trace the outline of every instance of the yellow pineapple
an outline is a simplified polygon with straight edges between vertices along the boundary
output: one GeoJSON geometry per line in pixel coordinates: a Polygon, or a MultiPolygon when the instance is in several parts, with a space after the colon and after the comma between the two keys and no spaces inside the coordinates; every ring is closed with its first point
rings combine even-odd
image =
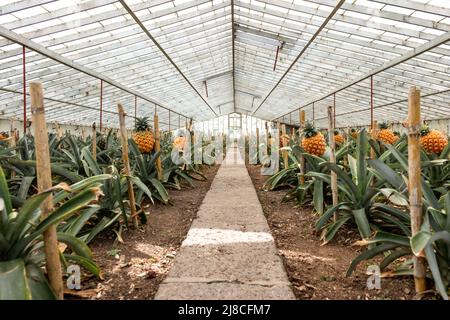
{"type": "Polygon", "coordinates": [[[137,145],[141,153],[149,153],[153,150],[155,142],[154,136],[152,131],[150,127],[148,117],[144,117],[142,118],[136,118],[135,130],[136,130],[132,137],[134,141],[137,145]]]}
{"type": "Polygon", "coordinates": [[[334,135],[335,143],[338,145],[342,145],[344,142],[344,138],[342,134],[340,134],[338,130],[336,130],[334,131],[334,135]]]}
{"type": "Polygon", "coordinates": [[[314,155],[321,156],[324,154],[326,146],[325,139],[322,133],[317,130],[311,122],[307,122],[303,130],[303,137],[301,143],[303,149],[307,152],[314,155]]]}
{"type": "Polygon", "coordinates": [[[384,122],[379,125],[380,130],[377,134],[377,138],[378,140],[387,144],[394,144],[397,139],[394,133],[390,128],[389,130],[389,124],[386,122],[384,122]]]}
{"type": "Polygon", "coordinates": [[[448,144],[448,140],[445,135],[441,132],[437,130],[430,130],[428,126],[424,125],[421,129],[420,134],[421,134],[420,143],[423,149],[428,153],[433,153],[440,154],[448,144]]]}

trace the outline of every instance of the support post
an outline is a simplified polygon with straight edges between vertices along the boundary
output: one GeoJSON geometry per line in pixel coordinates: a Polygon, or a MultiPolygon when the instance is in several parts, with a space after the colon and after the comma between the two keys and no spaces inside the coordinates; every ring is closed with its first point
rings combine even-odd
{"type": "Polygon", "coordinates": [[[100,132],[102,131],[103,111],[103,80],[101,80],[100,85],[100,115],[99,128],[100,132]]]}
{"type": "Polygon", "coordinates": [[[23,132],[24,136],[26,135],[27,123],[27,114],[26,105],[27,101],[26,82],[26,47],[22,45],[22,59],[23,85],[23,132]]]}
{"type": "MultiPolygon", "coordinates": [[[[285,147],[286,145],[286,126],[284,123],[282,126],[282,147],[285,147]]],[[[288,166],[288,151],[284,150],[282,152],[284,167],[285,168],[289,167],[288,166]]]]}
{"type": "Polygon", "coordinates": [[[127,181],[128,193],[130,205],[131,215],[132,220],[133,224],[137,229],[138,223],[133,186],[131,181],[128,177],[131,175],[131,171],[129,161],[128,144],[128,140],[127,133],[125,125],[125,115],[122,104],[118,104],[119,121],[120,129],[119,127],[122,146],[122,156],[124,164],[124,170],[127,177],[127,181]]]}
{"type": "MultiPolygon", "coordinates": [[[[305,176],[304,178],[305,170],[305,160],[303,156],[304,155],[300,155],[300,174],[301,172],[300,183],[302,185],[304,185],[305,181],[305,176]]],[[[303,110],[302,109],[299,113],[299,119],[300,127],[299,131],[300,131],[304,128],[305,122],[305,111],[303,110]]],[[[299,142],[301,145],[301,132],[299,132],[299,142]]]]}
{"type": "MultiPolygon", "coordinates": [[[[333,107],[329,105],[328,110],[328,114],[329,128],[328,126],[329,131],[328,134],[330,150],[330,162],[332,163],[336,163],[335,152],[334,126],[334,114],[333,107]]],[[[331,170],[331,180],[332,198],[333,206],[336,206],[338,203],[338,191],[337,176],[335,172],[331,170]]],[[[336,221],[338,216],[338,212],[334,212],[334,221],[336,221]]]]}
{"type": "MultiPolygon", "coordinates": [[[[160,138],[159,121],[157,113],[155,111],[154,118],[154,127],[155,147],[155,152],[159,152],[160,150],[160,138]]],[[[156,159],[157,179],[161,181],[162,179],[162,169],[161,158],[160,156],[156,159]]]]}
{"type": "MultiPolygon", "coordinates": [[[[33,122],[35,127],[35,138],[36,164],[38,192],[42,192],[52,187],[52,183],[48,139],[47,125],[45,119],[45,115],[43,93],[42,85],[38,82],[30,82],[31,109],[33,122]]],[[[56,227],[54,224],[43,233],[44,243],[44,249],[46,260],[46,268],[49,282],[57,299],[63,299],[63,287],[61,265],[57,237],[56,227]]],[[[41,205],[41,221],[48,217],[53,210],[53,198],[51,193],[41,205]]]]}
{"type": "MultiPolygon", "coordinates": [[[[377,139],[377,121],[375,120],[374,119],[371,125],[371,132],[370,134],[372,139],[375,140],[377,139]]],[[[371,150],[370,155],[371,159],[375,159],[376,158],[376,154],[374,149],[372,147],[371,150]]]]}
{"type": "MultiPolygon", "coordinates": [[[[420,117],[420,89],[414,86],[412,86],[409,93],[408,106],[408,158],[409,196],[411,223],[411,232],[413,236],[419,232],[422,224],[423,216],[422,218],[423,208],[422,201],[421,178],[420,145],[420,128],[421,122],[420,117]]],[[[426,290],[426,279],[425,275],[426,267],[425,255],[422,251],[419,255],[413,257],[414,265],[414,276],[416,293],[420,293],[426,290]]]]}
{"type": "MultiPolygon", "coordinates": [[[[10,148],[14,149],[16,148],[16,133],[15,124],[15,120],[13,117],[11,120],[10,127],[10,131],[9,144],[10,148]]],[[[11,178],[15,178],[16,174],[17,173],[13,170],[11,170],[11,178]]],[[[15,156],[16,152],[15,150],[14,150],[12,152],[15,156]]]]}
{"type": "Polygon", "coordinates": [[[92,128],[93,135],[92,138],[92,154],[94,159],[97,159],[97,137],[96,124],[94,121],[92,128]]]}

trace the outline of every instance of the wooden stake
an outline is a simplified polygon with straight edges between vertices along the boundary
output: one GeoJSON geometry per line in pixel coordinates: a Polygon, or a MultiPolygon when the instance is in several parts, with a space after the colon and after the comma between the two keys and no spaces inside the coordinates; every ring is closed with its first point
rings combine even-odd
{"type": "MultiPolygon", "coordinates": [[[[335,152],[334,126],[334,116],[333,107],[329,105],[328,110],[328,122],[329,120],[328,134],[330,150],[330,162],[332,163],[336,163],[335,152]]],[[[337,176],[335,172],[331,170],[331,180],[332,198],[333,206],[336,206],[338,203],[338,193],[337,176]]],[[[334,214],[334,221],[336,221],[338,217],[338,213],[336,211],[334,214]]]]}
{"type": "MultiPolygon", "coordinates": [[[[371,138],[374,140],[378,139],[377,138],[377,126],[378,128],[377,122],[375,119],[372,124],[371,134],[371,138]]],[[[371,151],[370,155],[371,159],[375,159],[376,158],[376,154],[374,149],[372,148],[371,147],[371,151]]]]}
{"type": "MultiPolygon", "coordinates": [[[[409,196],[412,237],[420,231],[423,219],[422,215],[423,209],[422,201],[421,178],[420,145],[420,127],[421,123],[420,116],[420,89],[414,86],[412,86],[409,93],[408,106],[408,156],[409,196]]],[[[414,256],[414,271],[415,287],[417,294],[426,290],[426,282],[425,273],[426,269],[425,258],[423,251],[418,256],[414,256]]]]}
{"type": "MultiPolygon", "coordinates": [[[[284,123],[281,128],[282,128],[282,140],[281,138],[282,143],[282,147],[285,147],[286,145],[285,139],[286,135],[286,126],[284,123]]],[[[282,153],[283,158],[284,168],[287,168],[288,166],[288,152],[285,150],[283,150],[282,153]]]]}
{"type": "MultiPolygon", "coordinates": [[[[11,119],[10,135],[9,140],[9,145],[11,148],[15,148],[16,146],[16,135],[15,122],[15,118],[11,119]]],[[[11,170],[11,178],[15,178],[16,174],[17,173],[13,170],[11,170]]],[[[16,154],[16,150],[12,151],[14,155],[16,154]]]]}
{"type": "MultiPolygon", "coordinates": [[[[122,146],[122,154],[124,165],[124,170],[126,175],[129,176],[131,175],[131,171],[129,162],[128,141],[127,133],[125,125],[125,114],[122,105],[118,104],[119,121],[120,129],[119,128],[122,146]]],[[[133,186],[131,180],[127,178],[128,193],[130,204],[131,216],[133,224],[137,229],[138,226],[138,221],[135,203],[135,199],[133,186]]]]}
{"type": "MultiPolygon", "coordinates": [[[[35,145],[38,192],[42,192],[52,187],[52,182],[51,175],[47,125],[45,120],[45,116],[42,83],[37,82],[30,82],[29,87],[30,87],[31,107],[32,117],[35,128],[35,145]]],[[[52,225],[43,235],[44,239],[44,250],[46,258],[46,267],[48,279],[57,299],[63,299],[63,287],[60,254],[58,247],[56,225],[52,225]]],[[[45,219],[53,210],[53,198],[51,193],[41,205],[41,221],[45,219]]]]}
{"type": "MultiPolygon", "coordinates": [[[[158,152],[160,151],[160,138],[159,121],[158,116],[155,112],[154,119],[154,127],[155,147],[155,151],[158,152]]],[[[157,177],[161,182],[162,178],[162,169],[161,158],[159,155],[157,159],[156,160],[157,177]]]]}
{"type": "MultiPolygon", "coordinates": [[[[303,156],[304,155],[300,155],[300,171],[302,175],[300,178],[300,184],[303,185],[304,185],[305,181],[305,179],[303,175],[305,174],[305,160],[303,156]]],[[[303,110],[302,109],[299,113],[299,117],[300,127],[299,131],[301,131],[304,127],[305,123],[305,111],[303,110]]],[[[301,133],[299,132],[299,142],[301,146],[301,133]]]]}
{"type": "Polygon", "coordinates": [[[92,138],[92,154],[94,159],[98,158],[97,157],[97,137],[96,124],[94,121],[92,128],[93,135],[92,138]]]}

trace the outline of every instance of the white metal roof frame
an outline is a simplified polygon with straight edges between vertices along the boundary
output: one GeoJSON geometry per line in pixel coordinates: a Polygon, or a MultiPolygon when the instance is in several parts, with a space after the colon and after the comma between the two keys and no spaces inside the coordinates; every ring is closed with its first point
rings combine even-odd
{"type": "Polygon", "coordinates": [[[370,104],[370,81],[372,77],[376,118],[400,120],[405,116],[404,102],[410,85],[420,85],[423,95],[423,117],[427,119],[450,118],[450,2],[444,0],[124,0],[3,0],[0,9],[0,108],[5,116],[20,118],[23,106],[23,46],[26,47],[26,81],[37,80],[43,82],[48,105],[48,120],[66,123],[86,123],[98,122],[100,103],[100,81],[103,81],[102,104],[105,125],[117,125],[116,104],[121,102],[132,116],[136,104],[136,116],[152,116],[157,104],[162,124],[176,126],[178,116],[200,121],[235,112],[250,114],[267,120],[282,119],[298,124],[298,109],[306,110],[310,119],[314,107],[314,117],[320,126],[329,104],[336,102],[337,125],[367,123],[367,111],[370,104]]]}

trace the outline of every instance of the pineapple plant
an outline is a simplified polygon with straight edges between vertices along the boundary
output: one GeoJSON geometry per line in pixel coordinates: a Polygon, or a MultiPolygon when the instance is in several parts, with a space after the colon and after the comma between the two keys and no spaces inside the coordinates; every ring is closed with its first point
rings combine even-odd
{"type": "Polygon", "coordinates": [[[386,122],[382,122],[379,126],[380,131],[377,134],[377,138],[378,140],[387,144],[394,144],[397,139],[394,133],[390,128],[389,130],[389,124],[386,122]]]}
{"type": "Polygon", "coordinates": [[[149,123],[148,117],[144,117],[140,118],[136,118],[135,130],[136,130],[132,137],[134,141],[138,147],[141,153],[149,153],[153,150],[155,142],[154,136],[149,123]]]}
{"type": "Polygon", "coordinates": [[[342,134],[340,134],[338,130],[336,130],[334,131],[334,135],[335,143],[338,145],[342,145],[344,142],[344,138],[342,134]]]}
{"type": "Polygon", "coordinates": [[[420,132],[421,137],[420,139],[420,143],[422,147],[427,153],[431,153],[440,154],[448,144],[448,140],[445,135],[441,132],[437,130],[431,130],[427,125],[423,125],[420,132]]]}
{"type": "Polygon", "coordinates": [[[318,156],[322,156],[325,152],[326,144],[323,134],[319,132],[311,122],[307,122],[303,130],[303,137],[301,143],[303,149],[308,153],[318,156]]]}

